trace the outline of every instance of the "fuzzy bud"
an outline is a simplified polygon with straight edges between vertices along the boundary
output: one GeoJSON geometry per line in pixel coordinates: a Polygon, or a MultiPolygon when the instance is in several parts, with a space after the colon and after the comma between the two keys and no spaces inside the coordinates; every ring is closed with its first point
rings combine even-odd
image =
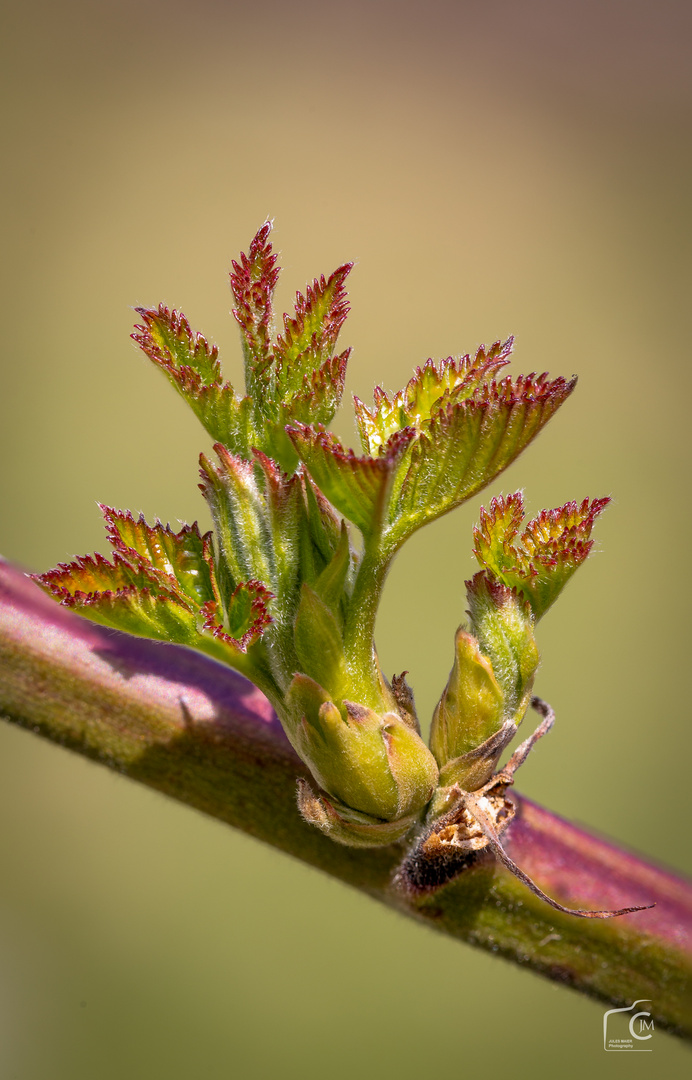
{"type": "Polygon", "coordinates": [[[481,654],[477,640],[460,628],[456,633],[454,665],[447,684],[433,716],[430,744],[441,771],[441,781],[444,785],[458,783],[464,789],[471,790],[485,782],[495,766],[500,751],[494,752],[480,762],[475,751],[503,727],[504,715],[504,696],[494,674],[489,659],[481,654]]]}
{"type": "Polygon", "coordinates": [[[466,583],[471,626],[481,652],[489,661],[505,701],[505,719],[513,719],[516,726],[521,722],[528,706],[539,659],[539,655],[534,635],[534,618],[529,604],[514,590],[503,585],[486,572],[480,572],[466,583]]]}
{"type": "Polygon", "coordinates": [[[294,748],[309,767],[317,783],[330,798],[343,819],[355,811],[360,823],[396,822],[410,817],[407,828],[428,803],[437,784],[438,770],[433,757],[417,733],[394,712],[379,713],[356,703],[344,701],[340,710],[320,686],[305,675],[296,675],[287,697],[293,717],[290,735],[294,748]]]}

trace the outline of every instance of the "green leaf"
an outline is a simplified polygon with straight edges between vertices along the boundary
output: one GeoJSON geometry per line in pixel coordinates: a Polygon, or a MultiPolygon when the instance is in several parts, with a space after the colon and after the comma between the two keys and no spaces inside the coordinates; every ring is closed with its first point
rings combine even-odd
{"type": "Polygon", "coordinates": [[[229,384],[204,386],[195,391],[193,399],[186,397],[198,418],[212,439],[224,444],[233,452],[249,459],[252,447],[262,443],[262,438],[258,434],[252,413],[252,403],[249,397],[238,398],[229,384]]]}
{"type": "Polygon", "coordinates": [[[416,369],[414,376],[405,387],[391,398],[378,386],[374,390],[375,407],[370,411],[358,397],[354,399],[356,418],[363,446],[367,453],[376,455],[394,433],[408,426],[420,426],[449,405],[469,397],[482,385],[492,378],[499,369],[508,364],[514,340],[512,336],[503,343],[499,341],[490,347],[480,346],[473,360],[469,354],[456,359],[450,357],[436,366],[431,358],[424,366],[416,369]]]}
{"type": "Polygon", "coordinates": [[[241,583],[236,589],[231,606],[231,617],[224,628],[216,601],[212,599],[201,605],[193,598],[184,596],[175,577],[158,570],[143,559],[134,566],[116,550],[112,564],[101,555],[81,557],[71,564],[60,564],[56,569],[33,578],[62,603],[95,621],[129,633],[201,649],[232,664],[257,640],[271,620],[267,611],[268,591],[258,582],[241,583]]]}
{"type": "Polygon", "coordinates": [[[142,320],[132,336],[149,358],[164,372],[215,441],[249,461],[255,448],[277,461],[286,472],[293,472],[298,464],[298,457],[284,430],[288,422],[329,424],[341,402],[350,348],[333,356],[338,333],[348,312],[344,282],[353,264],[342,265],[327,279],[316,279],[303,296],[298,292],[294,319],[284,315],[284,334],[272,343],[272,296],[280,272],[268,238],[272,225],[267,221],[253,238],[248,253],[232,264],[231,284],[236,304],[233,313],[242,330],[248,396],[240,398],[222,377],[217,348],[193,330],[184,315],[161,304],[158,308],[137,308],[142,320]]]}
{"type": "Polygon", "coordinates": [[[352,450],[345,450],[333,436],[322,428],[315,429],[304,425],[288,427],[288,433],[301,459],[309,470],[316,484],[340,512],[357,526],[366,537],[376,534],[386,520],[392,488],[397,467],[415,433],[412,429],[406,429],[390,439],[386,453],[379,457],[357,457],[352,450]]]}
{"type": "Polygon", "coordinates": [[[165,373],[171,383],[195,413],[212,438],[227,445],[232,451],[248,457],[250,447],[256,440],[249,398],[238,399],[230,384],[223,382],[216,346],[210,346],[204,336],[191,330],[189,322],[182,313],[160,304],[158,308],[136,308],[144,323],[135,327],[133,338],[153,363],[165,373]]]}
{"type": "Polygon", "coordinates": [[[160,575],[143,565],[132,565],[116,551],[113,564],[100,555],[81,557],[71,564],[59,564],[56,569],[33,578],[65,606],[75,609],[97,622],[131,633],[184,644],[193,644],[196,637],[196,614],[192,605],[176,594],[174,581],[170,578],[171,590],[164,588],[165,575],[160,575]]]}
{"type": "MultiPolygon", "coordinates": [[[[531,375],[478,385],[493,365],[504,363],[509,344],[492,348],[477,369],[471,367],[471,396],[452,401],[448,390],[441,394],[442,406],[429,416],[390,434],[374,456],[358,457],[321,428],[296,425],[286,429],[297,452],[316,482],[335,506],[368,537],[381,533],[390,551],[396,550],[417,528],[457,507],[488,484],[521,453],[572,391],[576,382],[531,375]]],[[[409,399],[430,402],[433,395],[423,370],[409,399]]],[[[359,416],[367,443],[374,446],[379,437],[363,427],[363,411],[359,416]]],[[[433,366],[435,386],[452,378],[447,367],[444,379],[433,366]]],[[[452,391],[462,393],[461,383],[452,391]]]]}
{"type": "Polygon", "coordinates": [[[217,466],[201,454],[200,460],[202,483],[200,487],[209,505],[213,519],[219,560],[225,565],[234,589],[239,582],[251,579],[263,581],[271,587],[274,583],[272,560],[272,542],[265,511],[265,500],[256,479],[255,464],[229,452],[221,443],[214,446],[220,462],[217,466]]]}
{"type": "Polygon", "coordinates": [[[247,389],[253,400],[254,446],[280,462],[285,470],[294,471],[298,459],[283,433],[284,426],[291,422],[330,423],[341,401],[350,349],[333,356],[339,331],[349,311],[344,283],[353,264],[342,265],[326,280],[323,275],[306,288],[305,296],[297,292],[294,318],[284,315],[284,333],[271,342],[272,298],[279,272],[268,238],[271,225],[266,222],[253,240],[247,256],[243,254],[239,263],[235,263],[231,283],[236,303],[234,314],[241,327],[245,352],[247,389]]]}
{"type": "Polygon", "coordinates": [[[323,275],[307,287],[305,296],[297,294],[294,319],[284,316],[284,335],[277,338],[273,355],[273,398],[280,403],[281,422],[329,423],[340,406],[350,348],[338,355],[333,355],[339,332],[349,311],[344,282],[353,265],[349,263],[338,268],[326,281],[323,275]]]}
{"type": "Polygon", "coordinates": [[[203,482],[200,486],[211,509],[219,551],[219,563],[225,567],[233,584],[251,578],[265,582],[277,599],[275,609],[278,622],[288,622],[297,601],[301,567],[304,561],[303,547],[311,543],[302,476],[284,474],[277,464],[260,451],[254,451],[252,463],[232,454],[222,444],[215,444],[219,464],[213,464],[202,454],[200,461],[203,482]]]}
{"type": "Polygon", "coordinates": [[[141,590],[131,587],[112,592],[108,591],[93,594],[80,602],[75,598],[70,602],[62,601],[94,621],[131,634],[194,647],[200,644],[200,636],[197,631],[197,618],[195,613],[174,596],[156,595],[145,589],[141,590]]]}
{"type": "Polygon", "coordinates": [[[173,532],[170,525],[163,526],[158,520],[151,527],[141,514],[137,520],[129,511],[121,511],[99,504],[106,523],[106,532],[112,547],[134,565],[151,568],[168,577],[173,577],[184,596],[200,606],[214,597],[211,579],[211,532],[202,536],[196,522],[192,526],[184,525],[178,533],[173,532]]]}
{"type": "Polygon", "coordinates": [[[233,314],[241,328],[245,361],[247,391],[252,396],[266,383],[271,356],[270,338],[272,326],[272,300],[280,269],[276,266],[277,258],[268,239],[273,224],[267,221],[258,231],[251,243],[247,254],[241,253],[240,262],[233,261],[233,271],[230,277],[231,286],[236,305],[233,314]]]}
{"type": "Polygon", "coordinates": [[[351,352],[350,348],[340,354],[325,360],[321,367],[306,371],[297,381],[296,391],[288,393],[278,384],[276,388],[276,395],[284,394],[277,411],[277,423],[283,427],[291,423],[302,423],[329,424],[334,416],[341,403],[348,360],[351,352]]]}
{"type": "MultiPolygon", "coordinates": [[[[299,573],[300,579],[315,587],[321,576],[334,561],[342,543],[342,533],[346,525],[332,505],[317,487],[305,469],[301,467],[299,474],[303,497],[303,513],[301,520],[300,568],[299,573]]],[[[357,565],[358,557],[355,552],[351,552],[353,566],[357,565]]]]}
{"type": "Polygon", "coordinates": [[[254,454],[256,463],[255,476],[260,476],[264,507],[263,511],[267,532],[271,539],[270,551],[271,573],[269,580],[277,601],[277,618],[292,618],[297,601],[300,583],[301,547],[306,543],[307,519],[301,477],[284,474],[276,463],[258,450],[254,454]]]}
{"type": "MultiPolygon", "coordinates": [[[[338,550],[341,522],[302,471],[290,477],[263,453],[255,450],[253,463],[232,454],[217,443],[218,465],[201,456],[202,489],[210,506],[214,523],[217,548],[215,568],[223,606],[238,582],[250,579],[261,581],[270,589],[273,597],[271,608],[274,624],[267,640],[271,645],[269,658],[275,677],[283,686],[301,666],[295,651],[294,622],[301,600],[300,583],[315,584],[338,550]]],[[[338,607],[331,618],[342,615],[338,607]]]]}
{"type": "Polygon", "coordinates": [[[347,593],[347,583],[352,566],[352,554],[348,531],[345,523],[342,519],[342,525],[340,541],[332,559],[327,565],[319,576],[314,585],[315,592],[335,616],[340,620],[342,603],[347,593]]]}
{"type": "Polygon", "coordinates": [[[341,266],[331,274],[327,281],[323,275],[306,288],[305,296],[298,292],[296,296],[294,319],[284,314],[284,334],[278,336],[274,352],[277,366],[281,374],[277,376],[277,382],[293,390],[300,389],[300,374],[309,365],[315,371],[332,355],[339,333],[349,311],[344,282],[353,267],[353,262],[341,266]],[[291,375],[299,381],[291,384],[291,375]]]}
{"type": "Polygon", "coordinates": [[[480,525],[474,527],[473,533],[476,546],[474,552],[483,567],[488,567],[496,577],[500,577],[503,570],[512,566],[516,561],[516,555],[511,545],[524,518],[524,506],[522,492],[517,490],[514,494],[492,498],[489,509],[480,508],[480,525]]]}
{"type": "Polygon", "coordinates": [[[590,501],[586,498],[580,505],[573,501],[552,510],[544,510],[527,524],[522,534],[517,536],[524,517],[524,509],[521,491],[512,495],[493,499],[488,510],[481,508],[479,526],[474,529],[475,553],[481,565],[503,584],[516,590],[529,601],[535,618],[540,618],[551,605],[579,566],[585,561],[594,546],[590,537],[595,520],[610,502],[608,497],[590,501]]]}
{"type": "Polygon", "coordinates": [[[341,632],[334,614],[316,592],[304,583],[301,589],[301,598],[296,617],[294,630],[295,650],[302,671],[326,689],[332,699],[339,700],[343,696],[347,675],[341,632]]]}
{"type": "Polygon", "coordinates": [[[203,606],[202,612],[204,616],[203,629],[232,650],[245,653],[249,647],[259,641],[264,631],[273,621],[268,609],[272,595],[261,582],[249,581],[238,585],[225,604],[225,616],[223,623],[219,623],[219,608],[214,600],[203,606]]]}
{"type": "Polygon", "coordinates": [[[193,332],[187,319],[182,312],[169,310],[163,303],[157,309],[135,308],[144,321],[144,325],[138,326],[132,337],[153,362],[163,369],[174,381],[186,370],[191,380],[200,385],[221,384],[222,378],[217,346],[212,346],[201,333],[193,332]]]}
{"type": "Polygon", "coordinates": [[[154,567],[139,563],[134,565],[116,550],[112,564],[100,554],[79,557],[72,563],[61,563],[54,569],[40,575],[33,575],[34,579],[66,606],[77,607],[91,603],[93,598],[106,593],[114,594],[126,590],[145,591],[166,597],[175,597],[177,589],[174,579],[165,574],[158,573],[154,567]]]}
{"type": "Polygon", "coordinates": [[[305,580],[314,581],[334,556],[341,541],[342,527],[342,520],[331,503],[315,484],[307,471],[301,470],[306,503],[308,527],[315,569],[309,575],[307,570],[302,574],[305,580]]]}
{"type": "Polygon", "coordinates": [[[392,494],[390,517],[387,533],[394,546],[398,546],[418,528],[458,506],[490,483],[512,462],[538,433],[573,390],[576,380],[569,382],[560,377],[551,382],[543,375],[518,376],[516,383],[508,379],[479,388],[470,398],[454,403],[439,411],[421,428],[398,467],[392,494]]]}

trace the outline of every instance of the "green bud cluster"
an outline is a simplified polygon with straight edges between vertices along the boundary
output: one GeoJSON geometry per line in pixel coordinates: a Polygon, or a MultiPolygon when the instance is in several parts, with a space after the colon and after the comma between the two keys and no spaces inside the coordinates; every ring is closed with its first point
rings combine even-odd
{"type": "Polygon", "coordinates": [[[306,675],[296,674],[286,697],[288,717],[285,727],[290,740],[324,794],[323,798],[304,798],[301,803],[311,819],[343,842],[363,846],[363,836],[386,842],[406,833],[429,802],[437,785],[438,771],[435,760],[418,733],[396,711],[380,712],[344,699],[338,708],[323,688],[306,675]]]}

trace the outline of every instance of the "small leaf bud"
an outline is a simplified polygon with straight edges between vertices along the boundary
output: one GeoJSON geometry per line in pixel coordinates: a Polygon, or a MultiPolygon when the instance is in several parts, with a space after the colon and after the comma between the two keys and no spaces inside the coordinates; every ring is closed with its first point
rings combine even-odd
{"type": "Polygon", "coordinates": [[[322,688],[305,675],[296,675],[287,697],[293,711],[292,743],[322,789],[346,808],[375,820],[392,822],[420,813],[429,801],[437,783],[438,771],[434,758],[417,733],[395,713],[387,712],[381,715],[366,707],[352,702],[344,701],[340,710],[322,688]]]}
{"type": "Polygon", "coordinates": [[[489,659],[496,679],[504,695],[505,707],[505,719],[513,719],[516,725],[521,722],[528,706],[539,657],[533,629],[535,621],[528,603],[513,590],[503,585],[485,572],[480,572],[466,583],[471,626],[483,655],[489,659]]]}
{"type": "Polygon", "coordinates": [[[456,633],[454,665],[447,684],[433,716],[430,744],[441,771],[441,783],[447,786],[457,782],[465,790],[472,790],[486,782],[495,767],[501,749],[490,748],[488,755],[478,756],[477,750],[502,728],[504,717],[504,696],[487,657],[482,655],[476,639],[461,628],[456,633]]]}

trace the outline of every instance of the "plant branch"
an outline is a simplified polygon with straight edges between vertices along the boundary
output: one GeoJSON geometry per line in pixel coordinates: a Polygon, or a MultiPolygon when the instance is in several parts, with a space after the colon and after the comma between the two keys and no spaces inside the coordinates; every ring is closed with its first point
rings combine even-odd
{"type": "Polygon", "coordinates": [[[454,880],[428,895],[413,896],[397,890],[391,880],[404,851],[398,846],[365,850],[342,847],[302,820],[296,808],[296,778],[310,776],[293,752],[265,697],[236,673],[193,651],[120,634],[89,622],[57,606],[17,570],[0,563],[0,712],[12,721],[247,832],[451,936],[492,951],[608,1003],[627,1004],[638,998],[651,999],[656,1023],[680,1034],[692,1035],[691,979],[692,961],[692,885],[515,795],[518,813],[502,839],[511,858],[550,895],[573,907],[612,908],[656,902],[655,908],[607,921],[574,919],[548,907],[487,853],[454,880]]]}

